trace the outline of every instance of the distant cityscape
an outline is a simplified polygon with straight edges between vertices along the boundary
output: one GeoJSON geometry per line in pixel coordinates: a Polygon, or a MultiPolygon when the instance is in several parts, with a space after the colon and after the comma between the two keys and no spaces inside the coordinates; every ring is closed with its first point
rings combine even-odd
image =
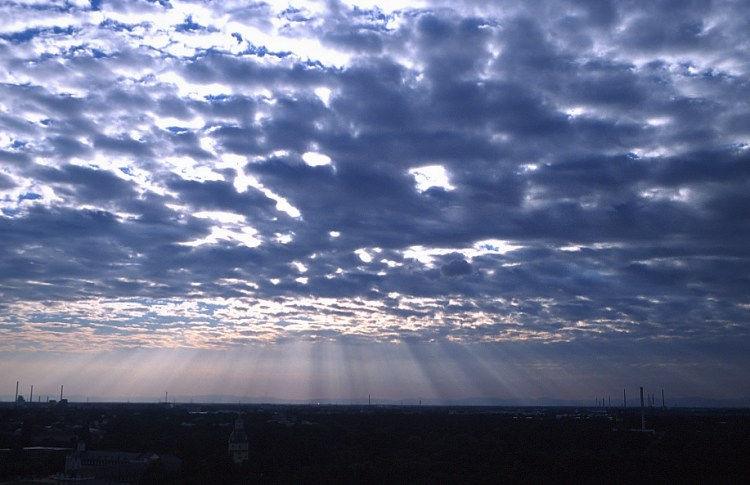
{"type": "Polygon", "coordinates": [[[604,405],[581,407],[527,407],[396,405],[301,405],[249,404],[101,403],[69,402],[64,398],[51,403],[0,403],[0,480],[18,483],[243,483],[247,481],[370,480],[383,481],[420,480],[455,481],[467,476],[474,480],[499,480],[511,476],[534,477],[539,480],[589,478],[615,472],[630,480],[682,478],[741,482],[750,476],[750,468],[740,453],[750,445],[750,409],[702,409],[672,408],[656,404],[630,407],[604,405]]]}
{"type": "MultiPolygon", "coordinates": [[[[502,398],[480,397],[452,398],[407,397],[403,398],[386,398],[375,396],[365,396],[358,398],[321,398],[299,399],[277,398],[266,396],[258,397],[222,394],[200,395],[166,394],[159,396],[138,395],[113,397],[89,396],[78,393],[70,396],[63,396],[64,385],[54,394],[34,392],[33,385],[27,386],[25,396],[19,380],[19,388],[15,394],[0,394],[0,402],[12,402],[55,403],[59,400],[63,400],[82,403],[174,403],[187,404],[194,403],[259,404],[352,405],[373,404],[394,406],[403,405],[411,406],[420,404],[439,406],[587,406],[591,405],[624,406],[636,404],[638,389],[632,389],[628,397],[628,389],[621,389],[618,394],[607,393],[579,399],[540,398],[502,398]]],[[[698,396],[668,396],[668,402],[670,407],[688,407],[733,408],[750,407],[750,402],[742,398],[731,399],[709,398],[698,396]]],[[[667,399],[664,388],[645,390],[645,402],[647,406],[667,405],[667,399]]]]}

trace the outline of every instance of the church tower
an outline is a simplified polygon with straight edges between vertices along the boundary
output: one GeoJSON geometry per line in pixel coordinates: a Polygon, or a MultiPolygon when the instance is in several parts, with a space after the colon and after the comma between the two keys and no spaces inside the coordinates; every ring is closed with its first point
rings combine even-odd
{"type": "Polygon", "coordinates": [[[238,417],[235,422],[234,429],[230,435],[229,440],[229,453],[234,463],[239,464],[249,460],[249,443],[248,438],[244,430],[242,419],[238,417]]]}

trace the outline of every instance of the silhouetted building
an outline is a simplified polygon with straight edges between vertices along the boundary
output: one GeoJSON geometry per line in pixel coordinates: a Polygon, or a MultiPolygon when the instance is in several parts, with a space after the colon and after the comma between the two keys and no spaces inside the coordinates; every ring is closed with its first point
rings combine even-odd
{"type": "Polygon", "coordinates": [[[248,438],[245,432],[242,420],[238,417],[235,423],[234,430],[231,432],[229,440],[229,453],[233,462],[239,464],[249,460],[249,443],[248,438]]]}
{"type": "Polygon", "coordinates": [[[130,483],[140,481],[148,471],[159,467],[164,468],[166,472],[176,473],[180,466],[179,460],[173,457],[161,457],[154,453],[138,453],[115,451],[98,451],[86,450],[84,442],[80,441],[73,452],[66,456],[64,474],[56,478],[58,483],[84,483],[88,482],[103,483],[130,483]]]}

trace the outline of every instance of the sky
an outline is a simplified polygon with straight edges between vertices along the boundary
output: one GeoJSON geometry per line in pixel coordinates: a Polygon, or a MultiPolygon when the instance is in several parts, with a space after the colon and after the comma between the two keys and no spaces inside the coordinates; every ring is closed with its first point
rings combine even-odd
{"type": "Polygon", "coordinates": [[[292,400],[426,399],[435,402],[470,399],[524,402],[581,401],[645,386],[686,402],[750,403],[750,2],[729,0],[443,1],[94,1],[42,2],[18,0],[0,3],[0,398],[12,399],[16,379],[52,396],[63,383],[73,396],[103,399],[157,399],[169,387],[173,395],[292,400]]]}

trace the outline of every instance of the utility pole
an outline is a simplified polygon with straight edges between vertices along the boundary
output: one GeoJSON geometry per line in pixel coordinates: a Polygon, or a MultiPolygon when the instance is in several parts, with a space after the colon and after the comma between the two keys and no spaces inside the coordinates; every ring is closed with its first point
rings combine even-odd
{"type": "Polygon", "coordinates": [[[643,387],[640,387],[640,392],[641,412],[641,430],[645,432],[645,413],[644,404],[643,387]]]}

